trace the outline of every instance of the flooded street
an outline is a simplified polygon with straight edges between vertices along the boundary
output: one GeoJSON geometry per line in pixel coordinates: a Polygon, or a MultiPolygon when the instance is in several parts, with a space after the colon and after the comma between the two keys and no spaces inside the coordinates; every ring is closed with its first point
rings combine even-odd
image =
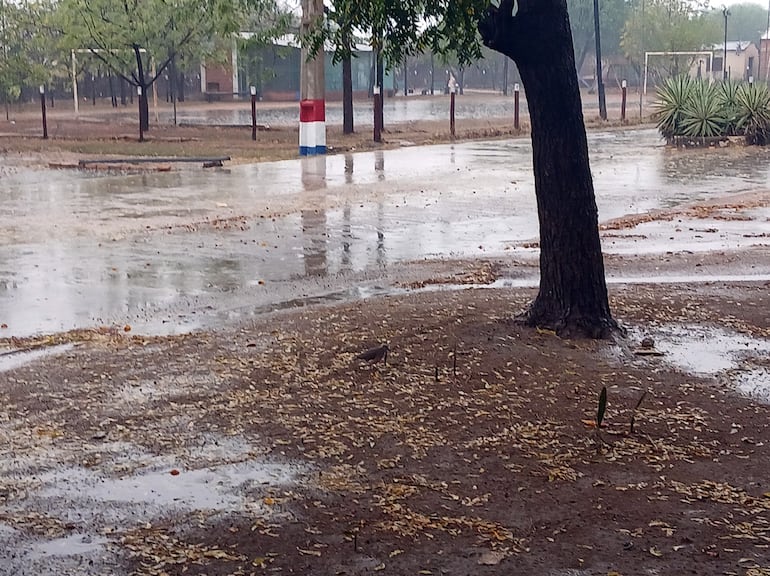
{"type": "MultiPolygon", "coordinates": [[[[0,255],[0,319],[2,336],[21,336],[98,325],[130,325],[136,332],[175,333],[295,301],[337,293],[339,298],[359,297],[388,288],[377,281],[394,264],[431,259],[526,253],[521,244],[538,238],[529,138],[515,140],[415,147],[204,170],[196,166],[183,166],[174,172],[133,175],[30,169],[7,163],[0,181],[2,229],[0,255]]],[[[770,186],[769,151],[762,149],[679,151],[666,149],[654,130],[595,132],[588,136],[601,222],[770,186]]],[[[710,250],[751,243],[766,243],[770,225],[762,216],[752,223],[753,240],[745,239],[745,222],[727,222],[710,235],[684,230],[676,239],[684,250],[710,250]]],[[[671,251],[671,222],[658,221],[641,224],[634,232],[666,240],[639,243],[626,236],[604,241],[606,252],[671,251]]]]}
{"type": "Polygon", "coordinates": [[[538,283],[538,224],[529,138],[402,148],[207,169],[195,164],[176,164],[170,172],[133,173],[40,169],[9,155],[0,165],[0,379],[5,409],[0,414],[0,576],[84,576],[136,574],[495,574],[517,570],[535,574],[660,572],[660,566],[714,576],[766,564],[770,375],[770,264],[770,149],[668,150],[652,129],[590,132],[589,141],[611,305],[626,338],[575,341],[554,330],[524,326],[510,318],[529,303],[538,283]],[[370,363],[372,346],[389,353],[370,363]],[[334,303],[275,315],[270,311],[334,303]],[[184,334],[173,338],[129,337],[135,335],[184,334]]]}

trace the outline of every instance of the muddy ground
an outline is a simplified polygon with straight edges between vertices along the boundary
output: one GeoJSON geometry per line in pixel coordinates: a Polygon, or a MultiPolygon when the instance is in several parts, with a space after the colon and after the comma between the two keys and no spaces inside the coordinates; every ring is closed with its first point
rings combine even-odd
{"type": "MultiPolygon", "coordinates": [[[[436,574],[631,575],[635,574],[770,575],[770,411],[767,390],[770,342],[769,251],[755,246],[733,251],[608,257],[609,277],[637,277],[636,282],[610,284],[612,311],[629,333],[615,342],[564,340],[551,333],[523,327],[513,319],[534,295],[533,288],[490,288],[496,279],[530,275],[537,262],[517,257],[413,265],[407,294],[275,312],[213,330],[173,337],[132,336],[130,328],[89,330],[2,342],[20,361],[0,378],[0,574],[436,574]],[[357,353],[388,342],[388,361],[373,365],[356,359],[357,353]],[[675,276],[705,278],[660,284],[644,282],[644,273],[663,269],[675,276]],[[608,408],[602,430],[594,427],[600,388],[608,388],[608,408]],[[654,350],[638,350],[643,336],[654,338],[654,350]],[[753,281],[735,280],[751,270],[760,275],[753,281]]],[[[111,149],[101,140],[85,137],[82,145],[123,154],[124,140],[111,149]]],[[[28,140],[10,139],[2,144],[26,155],[28,140]]],[[[676,225],[681,214],[660,212],[651,218],[676,225]]]]}

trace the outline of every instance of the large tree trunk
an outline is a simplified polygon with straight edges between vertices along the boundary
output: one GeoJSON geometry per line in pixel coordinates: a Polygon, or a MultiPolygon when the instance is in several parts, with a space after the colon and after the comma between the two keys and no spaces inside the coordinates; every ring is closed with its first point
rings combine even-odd
{"type": "Polygon", "coordinates": [[[532,131],[533,162],[540,231],[540,291],[524,317],[528,324],[556,330],[558,334],[605,337],[618,327],[610,313],[598,227],[598,215],[589,163],[587,142],[576,71],[566,0],[518,0],[518,12],[512,13],[513,0],[503,0],[498,9],[491,8],[479,26],[482,37],[487,46],[512,58],[517,65],[527,98],[532,131]]]}
{"type": "Polygon", "coordinates": [[[141,130],[145,131],[149,130],[149,110],[147,90],[149,86],[147,85],[144,72],[144,68],[140,50],[140,46],[135,44],[133,47],[137,64],[137,71],[139,87],[143,88],[139,100],[140,118],[139,118],[141,130]]]}

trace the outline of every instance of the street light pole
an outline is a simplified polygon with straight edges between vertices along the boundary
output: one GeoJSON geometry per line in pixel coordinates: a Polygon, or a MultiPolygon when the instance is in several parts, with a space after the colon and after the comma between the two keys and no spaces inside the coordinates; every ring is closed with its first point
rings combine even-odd
{"type": "Polygon", "coordinates": [[[728,78],[727,63],[727,29],[728,17],[730,13],[729,9],[725,6],[723,6],[722,11],[724,18],[724,41],[723,64],[723,79],[725,82],[728,78]]]}
{"type": "Polygon", "coordinates": [[[599,102],[600,117],[603,121],[607,119],[606,103],[601,62],[601,49],[600,28],[599,9],[598,0],[593,0],[595,35],[596,59],[597,89],[599,102]]]}
{"type": "MultiPolygon", "coordinates": [[[[770,56],[768,56],[768,52],[770,49],[770,0],[767,2],[767,28],[765,28],[765,50],[765,58],[767,58],[767,72],[765,72],[765,80],[766,82],[770,71],[770,56]]],[[[762,79],[762,75],[760,71],[762,70],[762,38],[760,35],[759,42],[759,64],[757,64],[757,78],[762,79]]]]}

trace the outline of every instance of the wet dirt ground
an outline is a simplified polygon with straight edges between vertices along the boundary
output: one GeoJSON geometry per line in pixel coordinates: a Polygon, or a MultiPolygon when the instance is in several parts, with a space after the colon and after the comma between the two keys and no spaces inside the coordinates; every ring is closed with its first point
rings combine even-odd
{"type": "Polygon", "coordinates": [[[546,575],[681,574],[761,576],[770,572],[770,514],[767,352],[770,347],[767,152],[760,149],[667,151],[651,131],[612,130],[589,135],[613,311],[629,335],[615,343],[567,341],[510,321],[533,295],[537,280],[537,237],[528,142],[523,139],[389,150],[205,171],[196,165],[165,174],[111,174],[40,170],[12,157],[4,163],[2,329],[7,336],[0,370],[0,574],[541,574],[546,575]],[[387,364],[372,366],[355,359],[357,353],[383,342],[391,344],[387,364]],[[606,426],[600,434],[592,426],[601,385],[610,392],[606,426]],[[642,337],[653,337],[656,355],[635,354],[642,337]]]}

